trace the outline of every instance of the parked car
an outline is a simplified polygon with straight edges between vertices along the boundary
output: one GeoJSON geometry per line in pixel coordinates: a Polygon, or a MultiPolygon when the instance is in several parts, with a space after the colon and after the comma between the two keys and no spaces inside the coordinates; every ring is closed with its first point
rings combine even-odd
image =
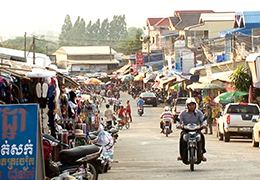
{"type": "Polygon", "coordinates": [[[156,93],[148,92],[144,92],[142,93],[141,93],[139,97],[145,101],[144,104],[149,105],[154,105],[152,106],[157,107],[157,98],[155,94],[156,93]]]}
{"type": "Polygon", "coordinates": [[[251,139],[252,137],[253,128],[259,117],[259,111],[260,113],[259,107],[257,104],[249,103],[230,103],[228,104],[227,104],[222,115],[218,118],[217,119],[217,136],[219,140],[224,140],[225,142],[229,142],[231,137],[234,136],[241,136],[246,137],[251,139]]]}
{"type": "Polygon", "coordinates": [[[260,137],[260,116],[258,119],[258,122],[254,124],[252,135],[252,146],[255,147],[259,147],[260,137]]]}

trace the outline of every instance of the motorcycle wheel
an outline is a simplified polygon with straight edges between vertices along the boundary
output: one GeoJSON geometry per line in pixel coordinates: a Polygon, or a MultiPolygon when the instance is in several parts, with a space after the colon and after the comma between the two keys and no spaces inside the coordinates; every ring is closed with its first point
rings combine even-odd
{"type": "Polygon", "coordinates": [[[94,165],[90,163],[87,163],[86,171],[86,175],[84,179],[89,180],[98,180],[98,173],[94,165]]]}
{"type": "Polygon", "coordinates": [[[142,113],[141,112],[137,113],[140,115],[138,116],[142,116],[142,113]]]}
{"type": "Polygon", "coordinates": [[[165,131],[167,132],[165,132],[166,136],[167,137],[168,137],[169,131],[168,127],[165,131]]]}
{"type": "Polygon", "coordinates": [[[130,123],[128,122],[127,121],[125,125],[126,129],[129,129],[130,127],[130,123]]]}
{"type": "Polygon", "coordinates": [[[194,171],[194,154],[195,156],[194,152],[195,154],[195,149],[194,148],[190,148],[190,170],[193,171],[194,171]]]}

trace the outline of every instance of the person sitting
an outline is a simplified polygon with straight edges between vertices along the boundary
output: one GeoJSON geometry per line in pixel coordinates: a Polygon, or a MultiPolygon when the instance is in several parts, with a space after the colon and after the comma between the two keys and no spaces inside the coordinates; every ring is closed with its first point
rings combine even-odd
{"type": "Polygon", "coordinates": [[[120,108],[117,112],[119,118],[123,121],[125,121],[125,110],[124,106],[120,106],[120,108]]]}
{"type": "Polygon", "coordinates": [[[139,108],[143,109],[144,107],[144,102],[145,102],[140,96],[137,102],[138,109],[139,108]]]}
{"type": "MultiPolygon", "coordinates": [[[[176,126],[178,129],[182,129],[182,124],[186,125],[190,123],[196,123],[198,126],[199,124],[204,128],[206,128],[207,127],[206,122],[207,121],[203,120],[203,114],[200,110],[196,108],[197,104],[195,99],[193,98],[188,98],[186,101],[186,103],[187,109],[186,109],[182,111],[181,112],[179,116],[179,121],[176,122],[176,126]]],[[[179,149],[180,156],[176,159],[178,160],[182,160],[183,156],[183,152],[184,152],[186,147],[186,143],[183,138],[183,136],[185,133],[184,129],[180,134],[179,149]]],[[[203,133],[200,132],[201,137],[202,149],[202,161],[206,161],[207,160],[204,156],[203,154],[206,153],[205,146],[205,138],[203,134],[203,133]]]]}
{"type": "Polygon", "coordinates": [[[160,116],[160,118],[163,119],[160,123],[161,133],[165,132],[164,131],[164,122],[165,120],[169,120],[170,122],[170,132],[171,130],[171,120],[173,117],[172,113],[171,112],[169,107],[167,106],[164,107],[164,111],[160,116]]]}

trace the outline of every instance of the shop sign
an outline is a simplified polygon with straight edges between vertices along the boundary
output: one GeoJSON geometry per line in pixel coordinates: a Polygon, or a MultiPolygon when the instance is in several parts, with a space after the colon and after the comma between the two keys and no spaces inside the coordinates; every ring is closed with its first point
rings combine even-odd
{"type": "Polygon", "coordinates": [[[28,180],[33,179],[37,179],[37,168],[38,142],[38,105],[36,104],[20,104],[18,105],[0,105],[0,128],[1,126],[0,135],[0,178],[5,180],[10,179],[15,180],[26,179],[28,180]]]}
{"type": "Polygon", "coordinates": [[[144,60],[143,53],[142,52],[138,52],[137,54],[136,52],[136,62],[137,66],[143,66],[143,58],[144,60]]]}

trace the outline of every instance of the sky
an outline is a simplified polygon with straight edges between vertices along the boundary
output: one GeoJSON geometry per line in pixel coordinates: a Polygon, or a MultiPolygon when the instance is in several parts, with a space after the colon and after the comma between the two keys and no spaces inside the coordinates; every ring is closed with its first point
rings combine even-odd
{"type": "Polygon", "coordinates": [[[260,0],[180,0],[44,0],[46,1],[38,0],[6,0],[1,3],[0,32],[0,37],[4,40],[18,36],[24,36],[25,31],[29,37],[34,34],[37,35],[43,35],[47,31],[55,32],[57,36],[61,30],[66,15],[70,15],[73,25],[78,17],[85,19],[86,24],[91,20],[93,24],[99,19],[102,21],[107,18],[111,21],[114,15],[125,15],[126,19],[127,27],[142,27],[146,25],[146,19],[154,17],[168,17],[173,16],[175,10],[212,10],[216,12],[256,11],[260,11],[260,0]]]}

